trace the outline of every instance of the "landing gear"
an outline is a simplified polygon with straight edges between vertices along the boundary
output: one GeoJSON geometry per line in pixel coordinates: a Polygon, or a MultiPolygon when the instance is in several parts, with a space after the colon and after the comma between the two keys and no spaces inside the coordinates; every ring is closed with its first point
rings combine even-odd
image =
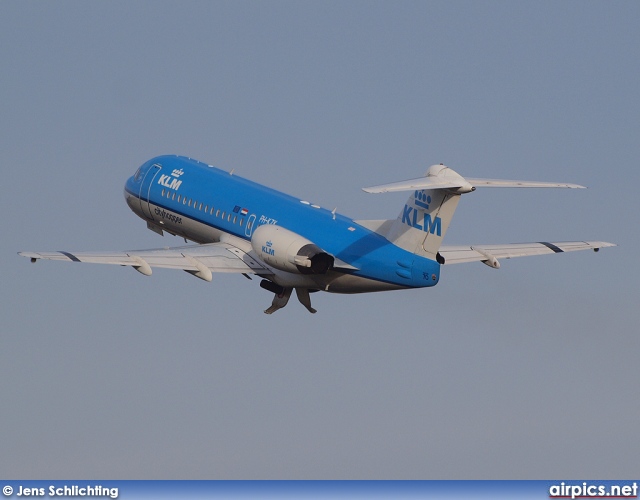
{"type": "Polygon", "coordinates": [[[293,289],[289,287],[290,288],[283,288],[283,292],[280,294],[275,293],[273,299],[272,304],[269,308],[264,311],[265,314],[271,314],[276,311],[286,306],[288,302],[291,295],[293,289]]]}
{"type": "MultiPolygon", "coordinates": [[[[270,314],[286,306],[293,291],[293,287],[283,287],[265,279],[260,282],[261,287],[274,293],[274,297],[271,306],[263,312],[266,314],[270,314]]],[[[311,305],[309,290],[305,288],[295,288],[297,297],[299,301],[309,312],[313,314],[317,312],[311,305]]]]}
{"type": "Polygon", "coordinates": [[[312,308],[310,299],[309,290],[301,288],[295,288],[297,296],[299,301],[310,313],[314,314],[318,311],[316,309],[312,308]]]}

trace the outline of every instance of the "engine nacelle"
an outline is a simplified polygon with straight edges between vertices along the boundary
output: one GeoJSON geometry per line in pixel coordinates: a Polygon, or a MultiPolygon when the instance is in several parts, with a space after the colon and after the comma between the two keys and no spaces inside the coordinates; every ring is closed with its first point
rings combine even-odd
{"type": "Polygon", "coordinates": [[[295,233],[277,225],[266,224],[258,227],[253,233],[251,243],[253,249],[264,262],[278,269],[285,271],[304,274],[324,274],[333,267],[334,257],[324,251],[307,239],[295,233]]]}

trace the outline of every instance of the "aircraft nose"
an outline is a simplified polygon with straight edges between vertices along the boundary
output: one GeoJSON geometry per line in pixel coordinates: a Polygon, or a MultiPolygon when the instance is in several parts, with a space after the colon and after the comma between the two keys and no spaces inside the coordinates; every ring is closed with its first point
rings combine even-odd
{"type": "Polygon", "coordinates": [[[125,192],[128,191],[132,192],[134,191],[135,179],[133,175],[126,180],[124,187],[125,192]]]}

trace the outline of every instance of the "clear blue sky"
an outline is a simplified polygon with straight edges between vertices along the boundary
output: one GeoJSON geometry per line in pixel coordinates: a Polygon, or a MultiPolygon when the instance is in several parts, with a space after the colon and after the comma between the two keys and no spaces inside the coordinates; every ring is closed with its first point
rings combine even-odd
{"type": "Polygon", "coordinates": [[[1,246],[0,471],[13,478],[521,478],[631,477],[637,475],[640,413],[638,215],[640,3],[628,2],[69,2],[0,2],[0,135],[4,234],[1,246]],[[149,157],[170,153],[191,156],[357,218],[394,218],[406,195],[366,195],[360,187],[420,176],[430,164],[442,162],[468,176],[573,182],[589,186],[590,190],[483,190],[463,197],[445,242],[453,245],[528,241],[605,240],[620,246],[602,251],[506,261],[498,272],[478,263],[443,268],[441,283],[435,289],[351,296],[313,294],[314,316],[296,302],[270,317],[263,314],[272,296],[242,277],[219,275],[210,285],[185,273],[158,270],[148,279],[130,269],[46,262],[33,265],[15,254],[22,250],[119,250],[177,245],[181,240],[155,235],[126,206],[121,192],[126,178],[149,157]]]}

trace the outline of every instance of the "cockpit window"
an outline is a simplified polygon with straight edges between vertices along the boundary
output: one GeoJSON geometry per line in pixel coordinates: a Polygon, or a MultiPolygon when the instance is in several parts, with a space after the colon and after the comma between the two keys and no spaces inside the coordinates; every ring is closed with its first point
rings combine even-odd
{"type": "MultiPolygon", "coordinates": [[[[152,166],[151,162],[147,162],[140,166],[134,175],[134,182],[139,182],[141,181],[152,166]]],[[[153,166],[162,167],[158,164],[153,164],[153,166]]]]}

